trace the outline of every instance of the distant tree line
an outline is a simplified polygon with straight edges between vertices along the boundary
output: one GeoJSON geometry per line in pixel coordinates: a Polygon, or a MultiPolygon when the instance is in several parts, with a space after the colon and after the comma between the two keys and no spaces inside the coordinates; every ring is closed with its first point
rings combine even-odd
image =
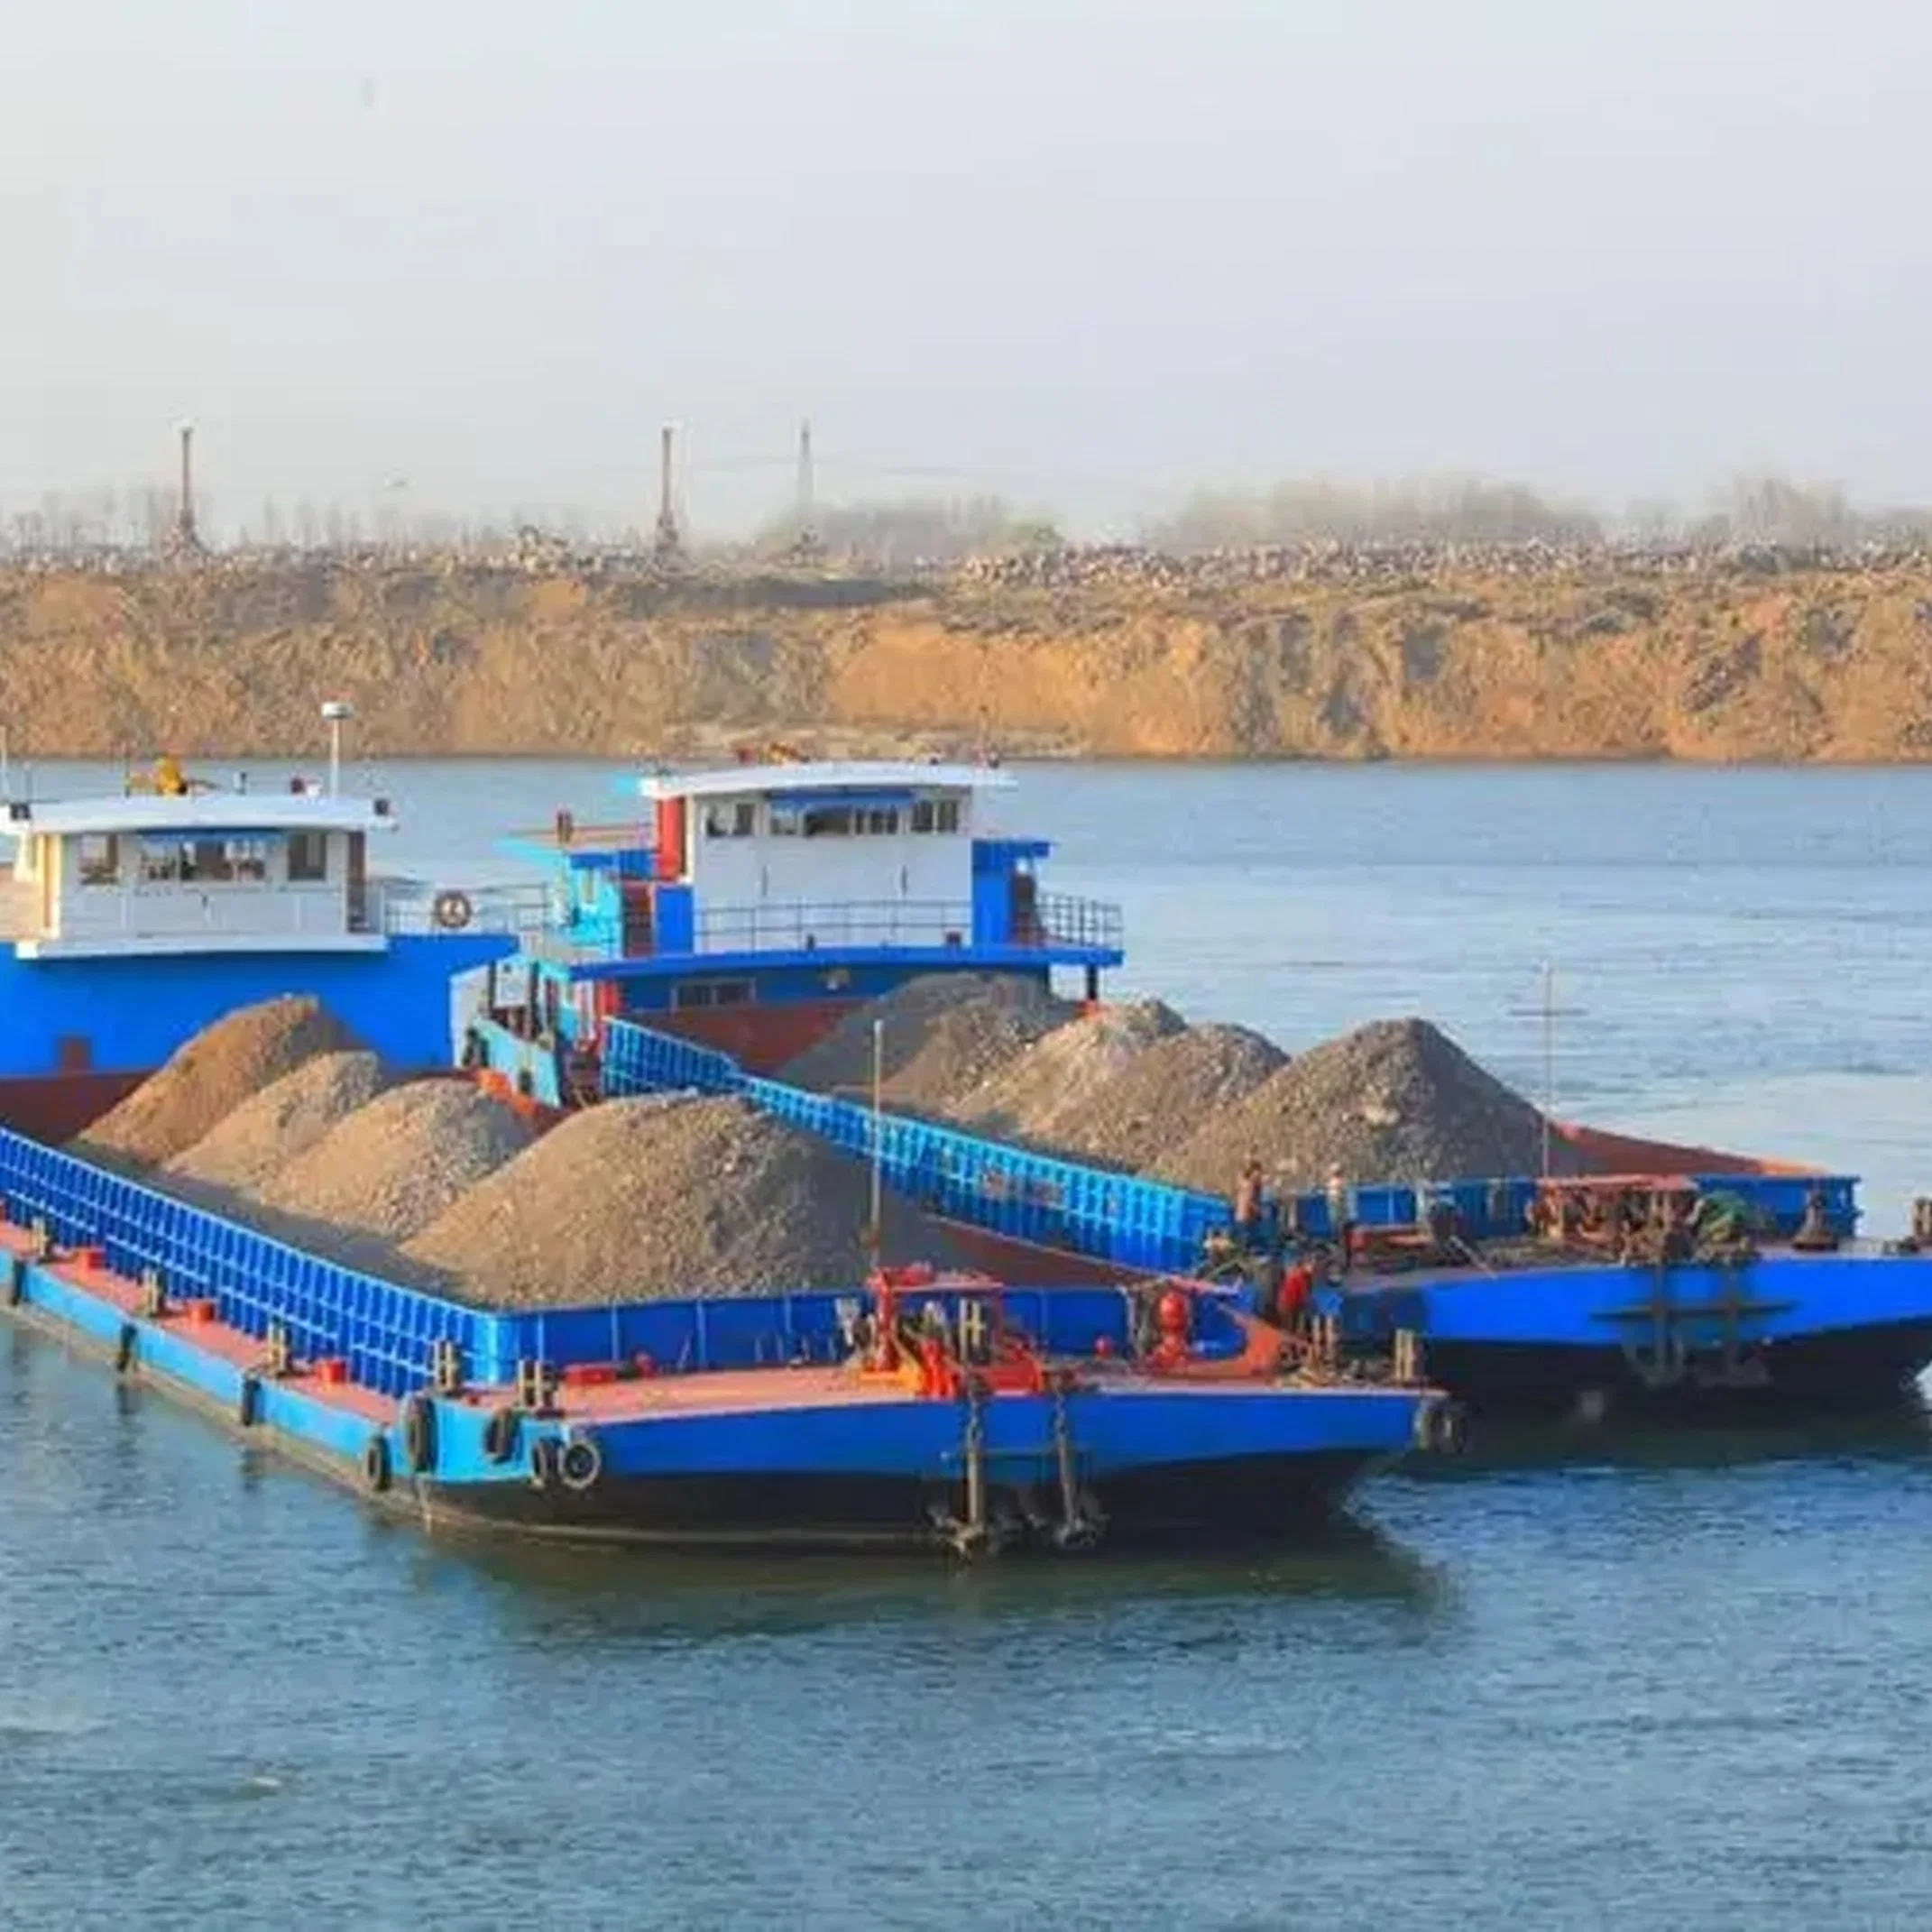
{"type": "MultiPolygon", "coordinates": [[[[1634,505],[1617,517],[1514,482],[1455,476],[1367,483],[1299,479],[1252,492],[1203,492],[1143,527],[1134,548],[1177,556],[1266,547],[1542,547],[1574,552],[1615,546],[1707,549],[1760,547],[1841,551],[1932,546],[1932,509],[1861,507],[1835,487],[1799,484],[1771,474],[1738,476],[1697,513],[1659,501],[1634,505]]],[[[891,572],[983,557],[1038,556],[1067,547],[1058,520],[991,495],[831,502],[814,509],[807,529],[796,512],[773,520],[747,542],[685,537],[693,557],[731,565],[810,553],[891,572]]],[[[406,509],[395,499],[366,513],[305,500],[284,505],[271,500],[217,539],[230,552],[279,555],[437,555],[461,559],[545,550],[577,555],[648,554],[650,536],[635,526],[602,525],[579,512],[514,510],[505,514],[463,517],[406,509]]],[[[46,494],[29,506],[0,505],[0,557],[50,558],[155,554],[177,525],[177,493],[166,486],[46,494]]],[[[198,492],[198,522],[205,538],[216,535],[198,492]]]]}

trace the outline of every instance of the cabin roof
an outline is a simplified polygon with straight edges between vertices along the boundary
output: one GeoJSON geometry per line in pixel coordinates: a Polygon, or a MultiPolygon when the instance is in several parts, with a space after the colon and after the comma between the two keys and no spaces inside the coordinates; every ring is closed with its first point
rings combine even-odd
{"type": "Polygon", "coordinates": [[[840,760],[750,763],[700,771],[647,775],[637,781],[638,793],[647,800],[725,796],[860,792],[905,788],[963,791],[1010,788],[1015,784],[1010,773],[995,767],[975,764],[927,762],[914,760],[840,760]]]}
{"type": "Polygon", "coordinates": [[[321,796],[265,791],[260,792],[205,792],[179,796],[141,794],[66,801],[8,801],[0,810],[0,831],[14,834],[253,833],[291,831],[391,831],[397,826],[385,801],[345,796],[321,796]]]}

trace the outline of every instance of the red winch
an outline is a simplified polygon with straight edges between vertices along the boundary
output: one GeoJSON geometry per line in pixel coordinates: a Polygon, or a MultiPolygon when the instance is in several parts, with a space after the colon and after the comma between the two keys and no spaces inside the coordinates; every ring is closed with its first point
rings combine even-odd
{"type": "Polygon", "coordinates": [[[860,1320],[857,1359],[864,1375],[892,1376],[925,1397],[956,1401],[971,1383],[989,1392],[1043,1394],[1049,1386],[1049,1366],[1028,1337],[1007,1318],[1002,1284],[990,1276],[971,1273],[942,1273],[926,1264],[875,1271],[866,1283],[872,1303],[860,1320]]]}

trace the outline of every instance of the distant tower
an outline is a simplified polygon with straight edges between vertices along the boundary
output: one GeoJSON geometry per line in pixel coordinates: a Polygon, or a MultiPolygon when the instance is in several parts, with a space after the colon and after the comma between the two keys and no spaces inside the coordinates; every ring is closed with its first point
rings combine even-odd
{"type": "Polygon", "coordinates": [[[661,431],[660,475],[660,503],[655,529],[654,551],[658,557],[666,561],[675,560],[681,554],[682,541],[673,500],[674,431],[667,424],[661,431]]]}
{"type": "Polygon", "coordinates": [[[193,424],[185,422],[179,426],[179,491],[176,519],[168,547],[172,555],[191,557],[199,554],[203,547],[198,533],[193,487],[192,455],[193,424]]]}
{"type": "Polygon", "coordinates": [[[812,557],[819,554],[820,545],[816,526],[811,424],[807,419],[800,424],[797,465],[796,549],[800,557],[812,557]]]}

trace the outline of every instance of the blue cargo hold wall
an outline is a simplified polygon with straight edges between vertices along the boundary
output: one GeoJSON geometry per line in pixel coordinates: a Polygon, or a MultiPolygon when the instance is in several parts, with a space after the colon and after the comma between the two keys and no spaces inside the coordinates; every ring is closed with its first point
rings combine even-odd
{"type": "MultiPolygon", "coordinates": [[[[872,1158],[876,1132],[882,1178],[895,1191],[938,1214],[1007,1237],[1075,1252],[1136,1271],[1180,1274],[1198,1267],[1208,1234],[1230,1225],[1233,1209],[1226,1199],[1032,1152],[921,1120],[873,1113],[862,1105],[748,1075],[732,1057],[629,1021],[612,1021],[607,1026],[602,1079],[607,1097],[670,1090],[736,1095],[857,1156],[872,1158]]],[[[1412,1185],[1356,1185],[1348,1191],[1352,1219],[1363,1228],[1413,1228],[1436,1207],[1451,1207],[1466,1237],[1478,1239],[1521,1236],[1538,1183],[1528,1176],[1412,1185]]],[[[1788,1238],[1799,1227],[1814,1187],[1823,1191],[1828,1221],[1844,1237],[1856,1232],[1856,1182],[1845,1176],[1701,1176],[1699,1186],[1740,1196],[1770,1230],[1788,1238]]],[[[1279,1206],[1293,1226],[1315,1239],[1335,1233],[1326,1196],[1318,1191],[1288,1197],[1279,1206]]]]}
{"type": "Polygon", "coordinates": [[[414,1071],[448,1064],[451,1042],[452,976],[511,954],[516,942],[508,935],[469,934],[394,936],[385,952],[366,954],[218,953],[23,961],[9,947],[0,948],[0,1008],[7,1021],[0,1035],[0,1076],[36,1077],[79,1065],[106,1072],[144,1072],[156,1068],[193,1035],[242,1007],[285,994],[314,995],[364,1044],[400,1069],[414,1071]]]}
{"type": "Polygon", "coordinates": [[[251,1336],[265,1337],[272,1323],[285,1327],[299,1358],[343,1357],[355,1383],[400,1396],[430,1382],[435,1345],[445,1339],[457,1343],[472,1376],[494,1383],[514,1379],[516,1333],[504,1319],[341,1267],[21,1136],[0,1132],[0,1191],[10,1222],[24,1228],[41,1223],[65,1247],[101,1247],[111,1268],[132,1278],[156,1268],[171,1296],[214,1300],[221,1320],[251,1336]]]}

